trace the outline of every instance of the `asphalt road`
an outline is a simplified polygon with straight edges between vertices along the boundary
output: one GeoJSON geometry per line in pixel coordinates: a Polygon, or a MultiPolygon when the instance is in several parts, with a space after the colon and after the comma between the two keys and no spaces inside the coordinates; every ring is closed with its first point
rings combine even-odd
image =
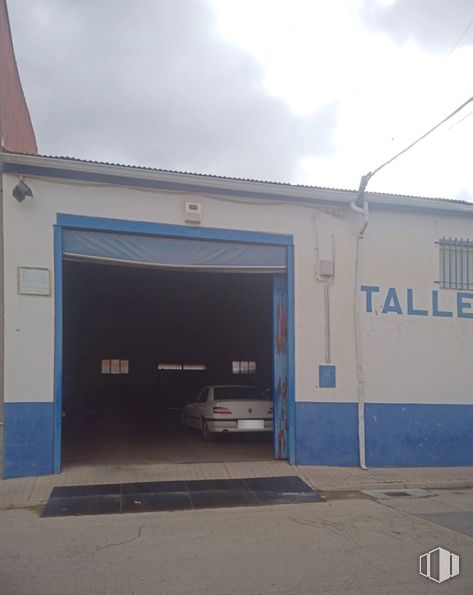
{"type": "Polygon", "coordinates": [[[361,494],[330,494],[324,503],[237,508],[41,519],[38,510],[0,510],[0,595],[40,595],[137,594],[170,595],[347,594],[397,595],[433,593],[464,594],[473,592],[473,489],[435,491],[427,498],[400,497],[377,502],[361,494]],[[418,556],[440,545],[461,556],[460,575],[440,585],[418,575],[418,556]]]}

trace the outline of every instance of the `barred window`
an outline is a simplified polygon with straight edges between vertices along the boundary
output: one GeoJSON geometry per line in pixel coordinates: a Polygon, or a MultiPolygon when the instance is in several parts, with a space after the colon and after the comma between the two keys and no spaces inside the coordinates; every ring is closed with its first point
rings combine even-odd
{"type": "Polygon", "coordinates": [[[461,289],[473,289],[473,242],[467,239],[449,238],[444,237],[436,242],[439,246],[439,283],[441,288],[461,289]]]}
{"type": "Polygon", "coordinates": [[[129,360],[111,359],[101,359],[101,373],[114,375],[119,374],[129,374],[129,360]]]}
{"type": "Polygon", "coordinates": [[[232,361],[232,370],[233,374],[245,374],[252,375],[256,374],[256,362],[252,361],[232,361]]]}

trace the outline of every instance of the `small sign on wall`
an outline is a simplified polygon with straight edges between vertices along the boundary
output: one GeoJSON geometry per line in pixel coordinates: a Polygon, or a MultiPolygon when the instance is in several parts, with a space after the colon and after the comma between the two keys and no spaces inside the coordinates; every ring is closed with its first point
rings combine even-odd
{"type": "Polygon", "coordinates": [[[22,295],[51,296],[51,287],[50,270],[46,268],[26,267],[18,267],[18,293],[22,295]]]}
{"type": "Polygon", "coordinates": [[[335,365],[319,365],[319,388],[336,388],[336,369],[335,365]]]}

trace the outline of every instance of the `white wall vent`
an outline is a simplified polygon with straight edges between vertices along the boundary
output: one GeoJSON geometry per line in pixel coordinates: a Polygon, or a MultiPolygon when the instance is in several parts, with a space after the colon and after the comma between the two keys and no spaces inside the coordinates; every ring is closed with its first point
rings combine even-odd
{"type": "Polygon", "coordinates": [[[185,221],[191,223],[201,223],[202,219],[202,206],[200,203],[192,202],[185,202],[185,221]]]}

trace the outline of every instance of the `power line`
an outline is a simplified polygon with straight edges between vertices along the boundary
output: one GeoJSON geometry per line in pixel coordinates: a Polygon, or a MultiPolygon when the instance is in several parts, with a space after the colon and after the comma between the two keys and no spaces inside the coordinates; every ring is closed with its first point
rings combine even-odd
{"type": "MultiPolygon", "coordinates": [[[[418,143],[428,136],[443,124],[449,120],[471,102],[473,101],[473,96],[464,103],[431,129],[408,146],[373,171],[368,173],[366,177],[366,183],[364,182],[363,192],[370,178],[387,165],[391,163],[400,156],[408,151],[418,143]]],[[[464,30],[447,56],[448,57],[453,53],[467,33],[473,24],[473,18],[472,18],[465,30],[464,30]]],[[[463,121],[470,116],[473,112],[471,112],[449,128],[452,128],[463,121]]],[[[360,184],[360,190],[361,188],[361,182],[360,184]]]]}
{"type": "Polygon", "coordinates": [[[449,129],[450,130],[465,120],[473,114],[473,111],[470,111],[469,113],[459,120],[450,126],[449,129]]]}
{"type": "Polygon", "coordinates": [[[400,156],[408,151],[421,141],[424,139],[459,112],[467,105],[473,101],[473,95],[465,102],[423,135],[409,145],[373,171],[370,176],[371,177],[387,165],[391,163],[400,156]]]}
{"type": "Polygon", "coordinates": [[[365,175],[361,178],[356,201],[358,205],[363,199],[364,192],[369,181],[376,173],[389,164],[408,151],[432,133],[459,112],[467,105],[473,101],[473,96],[470,98],[437,124],[421,136],[395,155],[372,171],[365,175]]]}
{"type": "Polygon", "coordinates": [[[448,58],[453,53],[465,36],[473,24],[473,18],[472,18],[468,25],[461,35],[460,36],[447,56],[448,58]]]}

